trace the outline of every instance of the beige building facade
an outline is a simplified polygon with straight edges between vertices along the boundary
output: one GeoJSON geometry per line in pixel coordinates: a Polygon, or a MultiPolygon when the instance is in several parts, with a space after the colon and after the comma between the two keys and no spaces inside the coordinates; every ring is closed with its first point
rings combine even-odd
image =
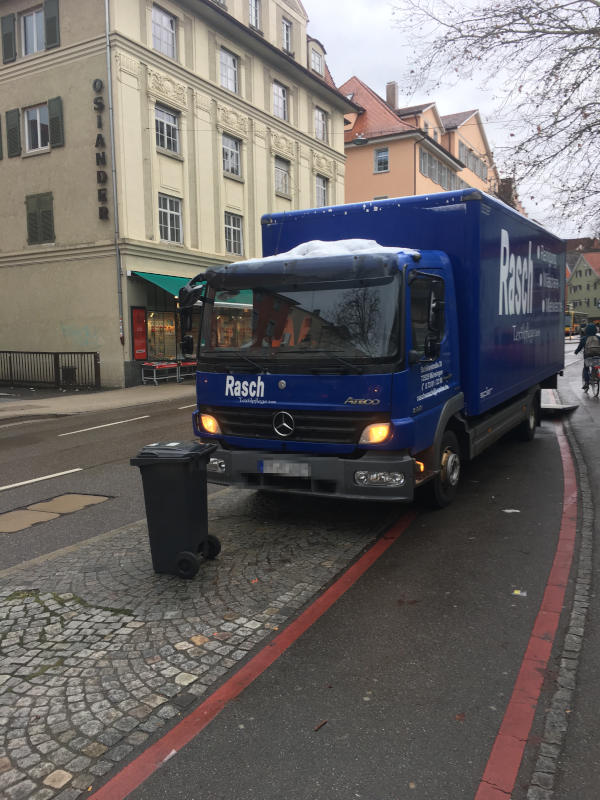
{"type": "Polygon", "coordinates": [[[0,68],[0,184],[0,350],[99,352],[102,386],[120,386],[139,382],[142,361],[177,358],[176,287],[208,267],[261,254],[260,218],[263,213],[337,203],[344,201],[343,115],[355,108],[334,86],[327,69],[323,45],[306,35],[307,12],[297,0],[161,0],[49,0],[35,6],[24,0],[5,0],[0,11],[3,47],[0,68]]]}

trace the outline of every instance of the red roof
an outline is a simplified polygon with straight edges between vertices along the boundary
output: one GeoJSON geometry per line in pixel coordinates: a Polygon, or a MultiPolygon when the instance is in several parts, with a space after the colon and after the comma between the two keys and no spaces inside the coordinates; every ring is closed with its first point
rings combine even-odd
{"type": "Polygon", "coordinates": [[[345,142],[351,142],[360,134],[368,138],[387,135],[391,135],[415,131],[415,127],[401,120],[394,111],[390,109],[384,100],[354,75],[338,88],[339,92],[347,96],[352,95],[350,99],[356,104],[362,107],[363,111],[359,114],[353,127],[345,133],[345,142]]]}

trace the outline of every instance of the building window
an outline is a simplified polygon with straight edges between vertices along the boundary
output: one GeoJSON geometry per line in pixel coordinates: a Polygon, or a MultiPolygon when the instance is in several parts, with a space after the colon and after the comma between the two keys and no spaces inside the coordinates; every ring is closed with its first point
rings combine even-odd
{"type": "Polygon", "coordinates": [[[221,86],[235,93],[239,92],[238,76],[239,68],[239,61],[238,57],[224,48],[220,49],[220,76],[221,86]]]}
{"type": "Polygon", "coordinates": [[[44,13],[42,8],[41,8],[22,14],[22,32],[23,54],[28,55],[45,49],[45,36],[44,13]]]}
{"type": "Polygon", "coordinates": [[[475,173],[481,180],[486,181],[487,179],[487,166],[484,161],[473,152],[471,148],[461,141],[459,143],[459,158],[471,172],[475,173]]]}
{"type": "Polygon", "coordinates": [[[279,157],[275,157],[274,167],[275,185],[275,192],[289,197],[291,193],[290,190],[290,162],[279,157]]]}
{"type": "Polygon", "coordinates": [[[327,142],[328,138],[327,131],[327,115],[325,111],[317,107],[316,106],[314,113],[315,137],[323,142],[327,142]]]}
{"type": "Polygon", "coordinates": [[[322,207],[328,205],[328,198],[329,180],[325,177],[317,174],[316,179],[316,207],[322,207]]]}
{"type": "Polygon", "coordinates": [[[53,213],[53,197],[52,193],[42,193],[44,194],[30,195],[26,197],[27,228],[28,238],[28,244],[39,244],[55,241],[53,213]]]}
{"type": "Polygon", "coordinates": [[[460,178],[449,168],[433,155],[421,147],[419,154],[419,169],[422,174],[446,190],[456,190],[464,188],[468,188],[469,184],[460,178]]]}
{"type": "Polygon", "coordinates": [[[292,23],[288,20],[284,18],[282,21],[282,47],[285,52],[292,53],[292,23]]]}
{"type": "Polygon", "coordinates": [[[156,105],[155,113],[156,146],[163,149],[176,153],[180,153],[179,144],[178,115],[156,105]]]}
{"type": "Polygon", "coordinates": [[[223,164],[223,171],[228,174],[237,176],[241,176],[241,141],[223,133],[222,142],[223,164]]]}
{"type": "Polygon", "coordinates": [[[249,0],[249,24],[253,27],[257,29],[261,29],[261,7],[260,0],[249,0]]]}
{"type": "Polygon", "coordinates": [[[273,114],[283,120],[288,120],[288,89],[278,82],[273,82],[273,114]]]}
{"type": "Polygon", "coordinates": [[[376,149],[374,155],[374,172],[385,172],[389,171],[389,156],[388,147],[384,148],[376,149]]]}
{"type": "Polygon", "coordinates": [[[44,104],[25,110],[26,146],[27,152],[30,152],[48,148],[49,142],[49,128],[48,105],[44,104]]]}
{"type": "Polygon", "coordinates": [[[238,255],[243,255],[242,224],[242,217],[236,214],[225,212],[225,238],[226,252],[238,255]]]}
{"type": "Polygon", "coordinates": [[[152,26],[153,48],[162,54],[174,59],[176,58],[176,18],[159,7],[154,5],[152,9],[152,26]]]}
{"type": "Polygon", "coordinates": [[[35,8],[27,10],[21,14],[10,13],[0,17],[0,32],[2,60],[4,64],[14,62],[17,58],[18,50],[20,55],[27,56],[48,49],[60,46],[59,17],[58,19],[59,0],[44,0],[43,7],[41,3],[35,8]],[[20,37],[20,45],[17,44],[20,37]]]}
{"type": "Polygon", "coordinates": [[[159,193],[159,221],[160,239],[167,242],[182,243],[182,225],[181,200],[177,198],[159,193]]]}
{"type": "Polygon", "coordinates": [[[316,72],[321,75],[323,75],[323,60],[322,56],[320,52],[312,48],[311,53],[311,68],[316,72]]]}

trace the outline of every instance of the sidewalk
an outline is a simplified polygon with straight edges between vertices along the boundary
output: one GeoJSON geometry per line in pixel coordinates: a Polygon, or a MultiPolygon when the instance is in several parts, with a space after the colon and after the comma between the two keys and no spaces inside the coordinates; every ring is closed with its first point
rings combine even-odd
{"type": "Polygon", "coordinates": [[[91,392],[48,393],[44,390],[40,390],[41,397],[32,392],[30,396],[25,396],[22,390],[15,390],[8,387],[0,387],[0,420],[63,416],[95,411],[95,412],[174,400],[178,401],[189,399],[192,403],[195,398],[195,385],[194,381],[179,383],[170,383],[164,382],[158,386],[149,384],[120,389],[91,392]],[[9,396],[13,393],[18,395],[13,399],[9,396]]]}

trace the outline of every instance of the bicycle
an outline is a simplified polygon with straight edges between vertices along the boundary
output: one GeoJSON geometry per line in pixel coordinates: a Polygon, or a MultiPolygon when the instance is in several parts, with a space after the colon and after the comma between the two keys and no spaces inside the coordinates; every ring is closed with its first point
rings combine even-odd
{"type": "Polygon", "coordinates": [[[588,360],[590,361],[586,364],[589,370],[589,385],[593,397],[598,397],[600,392],[600,358],[595,357],[588,360]]]}

